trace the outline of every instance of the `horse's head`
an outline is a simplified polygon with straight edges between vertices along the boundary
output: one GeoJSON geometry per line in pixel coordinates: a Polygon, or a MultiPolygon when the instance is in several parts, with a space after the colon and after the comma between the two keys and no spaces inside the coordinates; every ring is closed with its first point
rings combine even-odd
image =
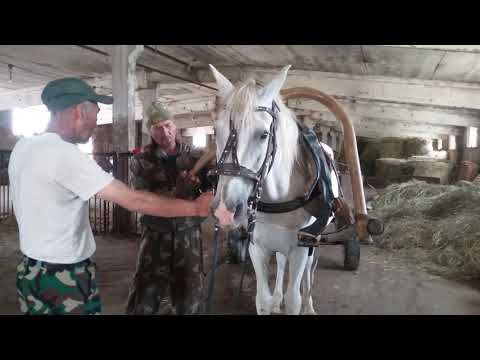
{"type": "Polygon", "coordinates": [[[284,104],[279,104],[279,93],[284,83],[290,66],[286,66],[272,79],[270,83],[262,88],[257,87],[254,80],[250,79],[235,86],[211,65],[210,66],[217,83],[219,104],[215,126],[216,134],[218,183],[216,195],[211,207],[219,225],[236,227],[246,223],[248,203],[255,194],[257,187],[267,174],[276,151],[276,141],[275,134],[279,125],[278,105],[285,109],[284,104]]]}

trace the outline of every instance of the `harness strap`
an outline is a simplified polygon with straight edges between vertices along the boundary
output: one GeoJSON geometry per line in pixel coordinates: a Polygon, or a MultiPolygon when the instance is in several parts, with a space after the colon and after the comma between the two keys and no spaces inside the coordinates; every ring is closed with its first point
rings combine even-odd
{"type": "Polygon", "coordinates": [[[260,201],[257,206],[257,210],[261,212],[275,214],[289,212],[293,211],[305,206],[318,196],[320,192],[316,186],[308,198],[304,197],[300,197],[290,201],[281,203],[268,203],[260,201]]]}
{"type": "Polygon", "coordinates": [[[242,290],[243,285],[244,277],[245,276],[247,267],[248,259],[247,255],[250,242],[251,242],[250,235],[245,242],[246,243],[243,249],[242,250],[243,255],[242,268],[241,276],[239,286],[237,293],[237,302],[239,301],[242,290]]]}
{"type": "Polygon", "coordinates": [[[212,314],[212,308],[213,296],[215,280],[215,275],[217,266],[218,258],[218,238],[219,228],[216,224],[214,230],[214,251],[212,269],[211,268],[210,279],[208,288],[208,292],[206,302],[206,306],[205,313],[208,314],[212,314]]]}

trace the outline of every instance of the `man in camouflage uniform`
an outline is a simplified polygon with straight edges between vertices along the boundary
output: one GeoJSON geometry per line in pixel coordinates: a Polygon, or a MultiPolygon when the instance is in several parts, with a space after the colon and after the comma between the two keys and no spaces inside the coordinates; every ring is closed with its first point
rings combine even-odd
{"type": "MultiPolygon", "coordinates": [[[[201,223],[205,218],[191,217],[163,218],[143,215],[141,219],[142,227],[142,235],[136,270],[128,299],[126,314],[199,314],[203,312],[204,298],[204,276],[202,266],[201,223]]],[[[153,104],[148,111],[148,120],[146,126],[151,136],[151,143],[132,159],[131,167],[132,176],[131,183],[134,189],[150,191],[179,198],[188,199],[198,196],[200,184],[187,179],[186,174],[193,166],[202,153],[194,153],[189,146],[176,140],[176,127],[172,117],[161,105],[153,104]]]]}
{"type": "Polygon", "coordinates": [[[17,266],[17,275],[16,279],[21,313],[32,315],[101,315],[101,302],[95,276],[95,263],[88,259],[76,264],[47,264],[24,257],[17,266]]]}

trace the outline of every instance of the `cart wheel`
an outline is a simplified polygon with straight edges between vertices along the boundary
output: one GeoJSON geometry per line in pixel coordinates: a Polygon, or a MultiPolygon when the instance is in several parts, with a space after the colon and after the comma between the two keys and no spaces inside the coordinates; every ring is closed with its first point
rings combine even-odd
{"type": "Polygon", "coordinates": [[[346,270],[353,271],[357,270],[359,266],[360,256],[360,246],[359,242],[355,236],[345,241],[344,246],[344,267],[346,270]]]}

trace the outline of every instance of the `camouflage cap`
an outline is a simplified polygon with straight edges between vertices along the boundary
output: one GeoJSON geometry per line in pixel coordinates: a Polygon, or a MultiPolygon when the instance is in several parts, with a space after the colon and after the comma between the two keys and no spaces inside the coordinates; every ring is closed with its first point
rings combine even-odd
{"type": "Polygon", "coordinates": [[[146,112],[147,118],[146,127],[149,132],[151,127],[152,126],[160,122],[168,120],[174,120],[172,114],[159,103],[152,103],[150,107],[148,108],[146,112]]]}

